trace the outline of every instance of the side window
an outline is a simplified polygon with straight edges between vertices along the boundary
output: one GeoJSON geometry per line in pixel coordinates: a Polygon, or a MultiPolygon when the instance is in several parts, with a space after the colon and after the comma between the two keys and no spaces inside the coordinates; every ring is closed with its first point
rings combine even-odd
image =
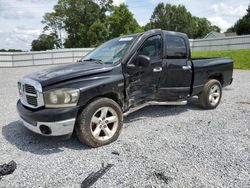
{"type": "Polygon", "coordinates": [[[187,50],[186,46],[185,41],[183,38],[175,36],[167,36],[166,38],[166,42],[167,58],[172,59],[182,59],[187,58],[187,50]]]}
{"type": "Polygon", "coordinates": [[[156,35],[156,36],[151,37],[147,39],[139,51],[138,55],[144,55],[148,56],[152,59],[159,59],[161,58],[162,50],[162,39],[160,35],[156,35]]]}

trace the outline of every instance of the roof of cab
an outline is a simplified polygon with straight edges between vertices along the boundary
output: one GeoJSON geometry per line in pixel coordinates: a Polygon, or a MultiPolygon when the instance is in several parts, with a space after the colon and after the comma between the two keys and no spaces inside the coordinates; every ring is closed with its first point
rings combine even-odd
{"type": "Polygon", "coordinates": [[[153,30],[149,30],[143,33],[146,33],[144,34],[148,33],[149,34],[163,32],[165,34],[178,36],[187,38],[187,35],[184,33],[172,31],[165,30],[159,29],[151,29],[153,30]]]}
{"type": "Polygon", "coordinates": [[[188,38],[186,34],[184,33],[172,31],[170,31],[159,29],[153,29],[140,33],[133,33],[135,34],[124,35],[117,38],[133,37],[136,37],[142,35],[150,35],[155,33],[159,33],[163,32],[165,34],[178,36],[186,38],[188,38]]]}

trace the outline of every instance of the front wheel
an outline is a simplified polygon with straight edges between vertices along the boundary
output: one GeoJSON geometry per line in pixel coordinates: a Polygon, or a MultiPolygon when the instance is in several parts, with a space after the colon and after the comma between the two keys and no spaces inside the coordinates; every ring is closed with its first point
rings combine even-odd
{"type": "Polygon", "coordinates": [[[206,109],[212,109],[216,108],[219,104],[222,96],[222,87],[219,81],[214,79],[211,79],[205,84],[201,93],[198,97],[199,97],[199,101],[202,107],[206,109]]]}
{"type": "Polygon", "coordinates": [[[86,108],[84,108],[78,117],[75,131],[78,138],[82,143],[86,144],[91,147],[97,147],[105,145],[115,141],[120,134],[122,128],[123,122],[123,117],[121,109],[119,105],[114,101],[110,99],[106,98],[100,98],[90,103],[86,108]]]}

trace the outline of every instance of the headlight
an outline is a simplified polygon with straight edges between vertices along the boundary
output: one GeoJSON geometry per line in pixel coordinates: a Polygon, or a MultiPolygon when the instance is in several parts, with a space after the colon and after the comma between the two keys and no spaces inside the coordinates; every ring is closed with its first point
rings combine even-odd
{"type": "Polygon", "coordinates": [[[44,93],[44,99],[45,107],[51,108],[66,107],[76,106],[78,101],[80,92],[79,91],[78,89],[74,89],[64,88],[62,89],[58,89],[52,90],[45,92],[44,93]]]}

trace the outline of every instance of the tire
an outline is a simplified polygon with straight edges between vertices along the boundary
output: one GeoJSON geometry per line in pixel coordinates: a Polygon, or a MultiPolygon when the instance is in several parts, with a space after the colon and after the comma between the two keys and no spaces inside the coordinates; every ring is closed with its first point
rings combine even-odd
{"type": "Polygon", "coordinates": [[[98,98],[92,102],[82,110],[78,116],[75,129],[77,137],[82,143],[87,145],[91,147],[98,147],[109,144],[115,141],[119,136],[121,132],[123,124],[123,115],[120,106],[114,101],[108,98],[98,98]]]}
{"type": "Polygon", "coordinates": [[[201,93],[198,97],[199,97],[199,102],[203,108],[208,109],[212,109],[216,108],[219,104],[222,96],[222,87],[219,81],[214,79],[210,79],[212,80],[207,80],[209,81],[205,84],[201,93]]]}

